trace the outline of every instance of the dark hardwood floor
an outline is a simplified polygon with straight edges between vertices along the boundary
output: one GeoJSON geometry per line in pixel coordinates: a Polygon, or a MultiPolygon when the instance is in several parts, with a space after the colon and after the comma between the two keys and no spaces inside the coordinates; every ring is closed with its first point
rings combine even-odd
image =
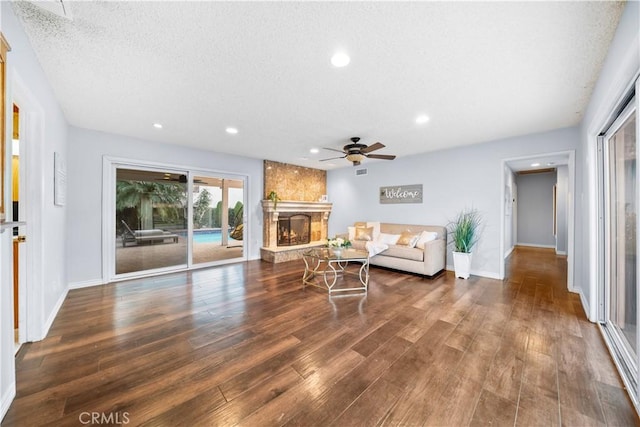
{"type": "Polygon", "coordinates": [[[372,267],[369,294],[333,297],[316,288],[301,289],[302,261],[274,265],[258,261],[71,291],[45,341],[24,345],[17,356],[17,396],[1,425],[6,426],[74,426],[96,424],[162,426],[377,426],[514,426],[595,425],[624,426],[639,425],[638,418],[624,390],[596,326],[586,320],[578,296],[566,291],[566,261],[549,250],[517,248],[511,257],[507,281],[498,281],[473,276],[468,280],[455,279],[450,272],[433,280],[372,267]]]}

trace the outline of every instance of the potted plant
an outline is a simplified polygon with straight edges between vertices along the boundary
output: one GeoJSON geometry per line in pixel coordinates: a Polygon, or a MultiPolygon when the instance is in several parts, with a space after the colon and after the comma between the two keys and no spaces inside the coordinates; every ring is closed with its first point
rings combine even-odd
{"type": "Polygon", "coordinates": [[[472,255],[472,250],[478,240],[482,218],[479,212],[475,209],[465,209],[459,213],[453,221],[450,221],[447,227],[452,243],[454,247],[453,252],[454,267],[456,277],[466,279],[469,277],[472,255]]]}
{"type": "Polygon", "coordinates": [[[274,206],[274,210],[277,209],[277,202],[281,200],[280,199],[277,194],[273,189],[267,196],[267,199],[273,202],[274,206]]]}

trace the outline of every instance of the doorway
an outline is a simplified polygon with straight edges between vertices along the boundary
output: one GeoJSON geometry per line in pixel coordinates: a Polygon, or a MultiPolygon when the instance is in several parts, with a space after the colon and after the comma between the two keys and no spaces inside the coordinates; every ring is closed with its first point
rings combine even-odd
{"type": "MultiPolygon", "coordinates": [[[[21,343],[26,341],[23,321],[25,308],[26,276],[27,276],[26,261],[27,254],[24,245],[26,238],[24,226],[15,226],[13,230],[13,312],[14,339],[15,353],[19,350],[21,343]]],[[[12,221],[17,222],[24,222],[25,218],[24,199],[25,178],[24,155],[24,138],[20,138],[21,116],[20,108],[16,102],[13,103],[12,122],[11,169],[12,221]]]]}
{"type": "MultiPolygon", "coordinates": [[[[557,219],[557,215],[562,215],[566,220],[566,225],[558,237],[558,232],[553,236],[556,240],[553,246],[558,254],[567,256],[567,287],[569,291],[573,291],[574,263],[574,246],[575,172],[575,151],[570,151],[546,153],[503,160],[503,174],[501,218],[501,252],[504,261],[500,263],[500,277],[504,278],[506,267],[507,258],[515,246],[517,241],[521,241],[525,236],[520,235],[518,228],[522,229],[518,221],[518,214],[524,207],[518,202],[522,192],[518,185],[516,177],[518,172],[531,171],[556,170],[559,182],[561,181],[562,195],[564,210],[553,210],[553,220],[557,219]],[[566,247],[556,245],[560,237],[566,243],[566,247]]],[[[547,231],[553,235],[553,226],[558,224],[552,221],[547,231]]],[[[553,199],[553,193],[551,188],[548,195],[550,203],[553,199]]]]}

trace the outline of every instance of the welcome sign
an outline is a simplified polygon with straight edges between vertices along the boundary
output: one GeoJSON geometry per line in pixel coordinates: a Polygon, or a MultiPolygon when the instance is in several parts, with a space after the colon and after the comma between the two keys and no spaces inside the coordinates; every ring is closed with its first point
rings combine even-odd
{"type": "Polygon", "coordinates": [[[413,185],[392,186],[384,187],[380,187],[380,204],[393,204],[416,203],[422,203],[423,199],[423,188],[422,184],[417,184],[413,185]]]}

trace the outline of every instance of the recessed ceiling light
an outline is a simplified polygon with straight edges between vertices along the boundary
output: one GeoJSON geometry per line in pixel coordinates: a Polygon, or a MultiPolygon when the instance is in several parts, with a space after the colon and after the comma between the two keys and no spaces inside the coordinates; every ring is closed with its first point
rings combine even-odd
{"type": "Polygon", "coordinates": [[[238,129],[231,127],[227,127],[226,130],[227,133],[232,134],[236,134],[238,133],[238,129]]]}
{"type": "Polygon", "coordinates": [[[423,114],[424,115],[419,115],[415,120],[417,124],[423,124],[428,122],[429,121],[429,117],[428,116],[423,114]]]}
{"type": "Polygon", "coordinates": [[[157,129],[162,129],[163,127],[163,125],[159,123],[155,123],[154,122],[153,127],[157,129]]]}
{"type": "Polygon", "coordinates": [[[343,52],[337,52],[332,56],[331,61],[332,65],[336,67],[343,67],[349,64],[350,62],[350,57],[346,54],[343,52]]]}
{"type": "Polygon", "coordinates": [[[532,162],[531,167],[536,167],[540,166],[540,163],[533,163],[532,162]]]}
{"type": "Polygon", "coordinates": [[[315,154],[319,153],[319,149],[317,148],[311,148],[310,151],[310,153],[315,154]]]}

